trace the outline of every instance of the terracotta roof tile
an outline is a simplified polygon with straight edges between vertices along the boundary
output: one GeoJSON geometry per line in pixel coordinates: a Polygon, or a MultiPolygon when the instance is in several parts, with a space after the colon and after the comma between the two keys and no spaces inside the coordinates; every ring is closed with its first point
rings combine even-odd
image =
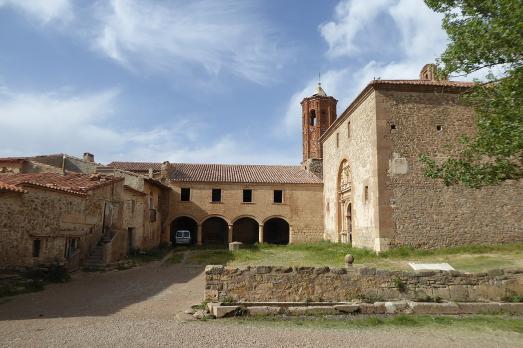
{"type": "Polygon", "coordinates": [[[123,180],[122,178],[109,177],[97,174],[91,175],[67,172],[65,175],[58,173],[41,173],[19,174],[4,174],[0,175],[0,181],[4,183],[16,186],[34,186],[54,190],[66,192],[75,194],[84,195],[89,191],[98,187],[123,180]]]}
{"type": "Polygon", "coordinates": [[[0,181],[0,192],[7,192],[5,191],[21,193],[26,193],[27,191],[14,185],[8,184],[0,181]]]}
{"type": "Polygon", "coordinates": [[[456,81],[444,80],[421,80],[374,80],[369,83],[369,85],[411,85],[432,86],[455,87],[472,87],[476,84],[473,82],[456,81]]]}
{"type": "Polygon", "coordinates": [[[237,165],[215,164],[197,164],[171,163],[171,180],[177,182],[220,182],[243,183],[272,183],[315,184],[323,183],[321,179],[299,166],[265,165],[237,165]]]}
{"type": "Polygon", "coordinates": [[[149,168],[153,168],[153,170],[157,171],[161,170],[161,163],[153,162],[119,162],[115,161],[108,164],[106,167],[110,167],[112,168],[130,171],[148,172],[149,168]]]}

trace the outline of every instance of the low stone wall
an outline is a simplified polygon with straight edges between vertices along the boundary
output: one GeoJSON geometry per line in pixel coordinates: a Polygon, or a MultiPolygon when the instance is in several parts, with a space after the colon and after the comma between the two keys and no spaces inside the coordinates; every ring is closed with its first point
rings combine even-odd
{"type": "Polygon", "coordinates": [[[502,270],[496,269],[483,273],[467,273],[455,271],[426,271],[414,272],[379,270],[363,267],[338,268],[320,267],[278,267],[262,266],[238,268],[210,265],[205,270],[206,280],[205,299],[211,301],[219,301],[240,303],[245,302],[340,302],[358,300],[369,302],[398,300],[402,299],[415,301],[420,300],[430,301],[439,299],[447,301],[500,301],[507,297],[523,294],[523,269],[502,270]]]}

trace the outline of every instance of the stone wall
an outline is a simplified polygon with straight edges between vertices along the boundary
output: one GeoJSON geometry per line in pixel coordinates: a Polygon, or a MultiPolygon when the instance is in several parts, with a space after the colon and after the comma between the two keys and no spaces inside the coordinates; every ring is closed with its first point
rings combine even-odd
{"type": "Polygon", "coordinates": [[[341,205],[339,199],[339,176],[342,163],[348,161],[350,172],[351,189],[348,194],[352,205],[352,225],[353,245],[359,247],[374,248],[379,235],[378,228],[378,191],[376,155],[376,102],[374,92],[370,93],[354,110],[350,110],[350,115],[346,116],[349,110],[340,116],[335,130],[330,133],[323,142],[324,216],[325,222],[325,238],[332,241],[341,241],[339,225],[342,219],[346,219],[346,206],[341,205]],[[368,186],[368,197],[366,201],[364,194],[365,186],[368,186]]]}
{"type": "Polygon", "coordinates": [[[472,273],[433,271],[414,272],[377,270],[373,268],[285,267],[276,267],[264,266],[237,268],[211,265],[206,267],[205,274],[206,280],[205,299],[211,301],[248,302],[342,302],[360,299],[370,301],[383,301],[404,299],[409,300],[434,300],[438,299],[456,301],[498,301],[506,296],[523,295],[523,269],[505,270],[497,269],[482,273],[472,273]]]}
{"type": "Polygon", "coordinates": [[[475,119],[472,109],[459,103],[459,94],[389,90],[381,90],[377,92],[378,118],[384,121],[378,124],[379,144],[380,206],[382,206],[380,219],[380,235],[390,240],[390,246],[408,245],[420,248],[431,248],[473,244],[491,244],[523,241],[523,202],[520,198],[523,194],[523,181],[509,181],[499,185],[480,189],[471,189],[460,186],[446,187],[442,182],[425,177],[419,156],[424,153],[441,160],[457,153],[459,147],[459,139],[464,135],[474,135],[475,119]]]}
{"type": "Polygon", "coordinates": [[[322,240],[323,234],[322,199],[322,184],[241,184],[219,183],[177,183],[171,184],[172,190],[170,200],[174,207],[164,229],[169,229],[169,223],[178,217],[185,216],[190,217],[200,226],[207,218],[215,216],[223,218],[228,225],[233,225],[236,220],[243,217],[249,217],[253,219],[261,226],[269,219],[275,217],[282,218],[288,222],[290,227],[290,243],[317,241],[322,240]],[[242,203],[242,189],[253,189],[253,203],[242,203]],[[214,187],[222,190],[222,202],[211,202],[211,192],[214,187]],[[180,199],[181,187],[190,188],[190,201],[184,203],[180,199]],[[283,203],[273,203],[273,190],[283,190],[283,203]]]}

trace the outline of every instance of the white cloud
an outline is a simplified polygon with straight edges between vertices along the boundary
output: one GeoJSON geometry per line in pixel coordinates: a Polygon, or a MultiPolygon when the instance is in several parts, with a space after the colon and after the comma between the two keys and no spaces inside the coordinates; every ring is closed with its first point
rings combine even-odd
{"type": "MultiPolygon", "coordinates": [[[[446,47],[447,36],[441,27],[441,16],[433,12],[421,0],[377,0],[373,1],[343,0],[337,5],[333,20],[319,26],[320,33],[328,44],[327,57],[333,61],[342,58],[348,62],[346,67],[329,69],[323,76],[322,81],[327,93],[338,99],[338,115],[342,113],[358,93],[374,78],[389,79],[417,79],[423,64],[434,62],[446,47]],[[385,21],[389,21],[394,27],[392,31],[381,28],[385,21]],[[385,52],[395,52],[393,60],[385,52]],[[364,61],[364,57],[369,59],[362,64],[355,61],[364,61]],[[376,42],[370,43],[370,38],[376,42]]],[[[288,132],[296,132],[301,126],[301,111],[299,102],[303,97],[313,95],[315,82],[311,79],[306,86],[293,95],[288,106],[285,123],[288,132]]]]}
{"type": "Polygon", "coordinates": [[[268,26],[255,16],[252,6],[241,0],[203,0],[189,1],[181,0],[166,2],[141,2],[133,0],[112,0],[108,3],[99,4],[96,14],[98,28],[94,46],[104,54],[130,69],[146,69],[158,72],[183,72],[187,69],[203,68],[208,74],[215,75],[224,70],[259,83],[265,83],[274,78],[270,73],[274,66],[280,62],[284,53],[271,39],[272,33],[268,26]]]}
{"type": "Polygon", "coordinates": [[[0,86],[0,156],[25,156],[33,154],[59,153],[64,152],[75,156],[87,151],[95,154],[97,161],[105,163],[116,160],[161,161],[168,160],[174,162],[196,162],[253,163],[253,161],[263,163],[287,163],[290,158],[281,152],[275,153],[267,152],[260,156],[252,156],[256,151],[255,146],[228,135],[205,141],[206,126],[196,121],[186,122],[177,120],[171,124],[156,124],[146,129],[129,128],[121,125],[125,123],[117,119],[119,91],[115,89],[90,94],[74,95],[70,92],[38,93],[17,93],[4,86],[0,86]]]}
{"type": "Polygon", "coordinates": [[[9,6],[18,10],[22,11],[28,15],[37,19],[44,24],[51,22],[56,20],[66,22],[73,18],[73,12],[70,0],[0,0],[0,8],[4,6],[9,6]]]}

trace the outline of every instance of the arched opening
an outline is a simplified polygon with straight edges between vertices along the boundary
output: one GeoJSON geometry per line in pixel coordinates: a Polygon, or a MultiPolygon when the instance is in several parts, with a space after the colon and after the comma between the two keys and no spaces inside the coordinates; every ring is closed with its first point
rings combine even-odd
{"type": "Polygon", "coordinates": [[[173,247],[176,243],[176,231],[190,231],[190,237],[189,244],[193,244],[196,242],[197,234],[197,222],[193,219],[186,216],[182,216],[175,219],[171,222],[170,229],[170,240],[173,247]]]}
{"type": "Polygon", "coordinates": [[[351,190],[352,186],[351,179],[351,170],[348,161],[345,160],[340,164],[338,176],[338,185],[337,189],[338,193],[337,203],[338,229],[338,241],[344,243],[348,243],[352,241],[352,218],[351,190]]]}
{"type": "Polygon", "coordinates": [[[309,122],[310,126],[316,126],[317,119],[316,116],[316,112],[313,108],[311,111],[310,109],[310,115],[309,122]]]}
{"type": "Polygon", "coordinates": [[[253,219],[248,217],[243,217],[245,218],[241,218],[234,222],[233,227],[233,241],[237,241],[246,244],[254,244],[258,241],[259,229],[259,225],[257,221],[253,219]]]}
{"type": "Polygon", "coordinates": [[[228,224],[223,218],[217,217],[211,217],[203,222],[202,227],[202,243],[207,244],[226,245],[228,241],[228,224]]]}
{"type": "Polygon", "coordinates": [[[290,230],[289,225],[284,219],[280,218],[272,218],[265,222],[263,227],[264,233],[264,242],[271,244],[289,244],[289,234],[290,230]]]}

